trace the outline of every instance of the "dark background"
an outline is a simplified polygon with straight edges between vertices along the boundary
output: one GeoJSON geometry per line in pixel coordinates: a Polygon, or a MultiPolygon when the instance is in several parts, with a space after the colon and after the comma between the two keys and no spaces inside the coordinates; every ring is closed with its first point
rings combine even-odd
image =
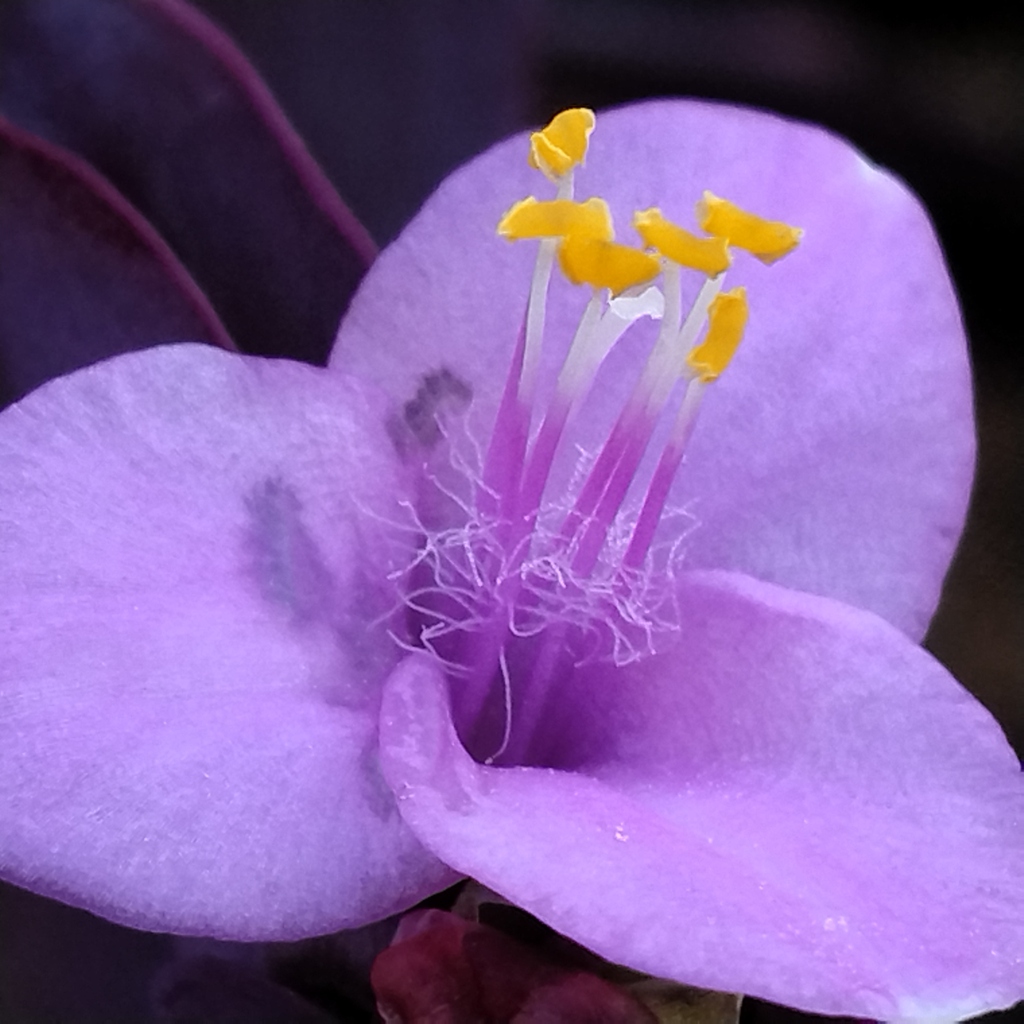
{"type": "MultiPolygon", "coordinates": [[[[937,5],[673,0],[203,0],[198,5],[226,28],[257,66],[347,202],[382,245],[396,234],[446,172],[513,130],[539,124],[566,105],[605,106],[650,96],[688,95],[744,102],[828,125],[907,180],[931,210],[962,299],[975,370],[980,464],[968,527],[927,645],[997,716],[1020,755],[1024,750],[1024,480],[1024,351],[1019,320],[1021,244],[1024,239],[1024,15],[977,2],[938,13],[937,5]]],[[[0,1021],[144,1020],[146,977],[167,954],[170,940],[121,929],[9,889],[0,897],[0,1021]]],[[[763,1022],[797,1015],[750,1001],[744,1019],[763,1022]]]]}

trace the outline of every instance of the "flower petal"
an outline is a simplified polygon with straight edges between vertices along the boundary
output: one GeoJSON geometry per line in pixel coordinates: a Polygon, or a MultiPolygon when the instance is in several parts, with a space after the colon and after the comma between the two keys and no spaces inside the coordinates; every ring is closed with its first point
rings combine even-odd
{"type": "Polygon", "coordinates": [[[231,41],[196,10],[177,0],[30,0],[5,11],[0,109],[23,126],[82,155],[108,177],[158,228],[210,297],[236,341],[246,351],[324,361],[342,312],[376,250],[372,241],[329,184],[260,79],[231,41]]]}
{"type": "Polygon", "coordinates": [[[876,616],[730,573],[684,576],[679,593],[685,630],[674,650],[626,669],[582,667],[553,700],[535,767],[488,768],[469,759],[452,729],[443,679],[424,655],[402,662],[386,685],[382,713],[383,768],[404,816],[421,840],[437,855],[603,956],[647,972],[706,988],[752,994],[817,1012],[884,1019],[957,1018],[1012,1003],[1024,994],[1024,790],[1019,765],[993,720],[928,656],[876,616]]]}
{"type": "MultiPolygon", "coordinates": [[[[751,210],[800,226],[806,231],[799,250],[772,268],[739,254],[728,283],[747,285],[752,315],[742,350],[707,399],[669,504],[689,507],[702,524],[688,551],[691,566],[734,569],[873,610],[916,638],[924,633],[962,524],[974,461],[970,379],[960,315],[936,240],[922,208],[904,186],[872,165],[848,144],[824,131],[759,112],[690,101],[657,101],[600,114],[585,168],[577,173],[577,195],[607,198],[621,223],[635,210],[657,205],[673,220],[691,224],[693,205],[708,188],[751,210]]],[[[481,438],[490,430],[526,302],[535,249],[494,238],[495,227],[509,202],[536,189],[536,174],[526,166],[527,138],[522,135],[496,147],[450,177],[368,275],[343,324],[333,358],[344,369],[380,383],[401,403],[413,398],[425,374],[443,366],[463,378],[474,394],[474,423],[481,438]]],[[[636,377],[657,325],[643,323],[612,352],[579,421],[570,430],[571,442],[596,452],[636,377]]],[[[588,295],[558,280],[548,301],[549,349],[540,379],[551,383],[588,295]]],[[[569,443],[554,486],[565,490],[579,455],[569,443]]]]}
{"type": "Polygon", "coordinates": [[[371,392],[347,378],[297,364],[244,358],[189,344],[125,356],[51,383],[0,415],[0,554],[5,574],[0,613],[5,652],[0,674],[0,871],[10,881],[136,927],[244,939],[294,938],[364,923],[409,905],[453,878],[403,826],[376,762],[379,685],[397,656],[387,623],[395,597],[386,575],[406,553],[402,536],[386,523],[404,490],[371,392]]]}
{"type": "Polygon", "coordinates": [[[232,348],[232,342],[204,296],[159,236],[109,184],[79,159],[0,119],[0,312],[0,405],[9,403],[50,379],[106,357],[146,346],[175,340],[209,341],[232,348]]]}

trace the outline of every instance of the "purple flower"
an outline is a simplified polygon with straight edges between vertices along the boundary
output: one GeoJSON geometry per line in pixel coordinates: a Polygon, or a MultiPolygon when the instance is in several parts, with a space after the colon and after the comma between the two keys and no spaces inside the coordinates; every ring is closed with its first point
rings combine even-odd
{"type": "MultiPolygon", "coordinates": [[[[609,353],[533,487],[521,401],[514,361],[531,347],[524,323],[536,246],[494,236],[504,210],[545,183],[526,163],[523,137],[500,145],[448,179],[370,272],[344,319],[328,370],[183,344],[121,356],[46,384],[0,416],[0,544],[6,580],[0,607],[6,654],[0,670],[0,871],[6,879],[137,927],[251,940],[294,938],[362,924],[403,908],[469,874],[600,954],[650,973],[829,1013],[904,1019],[969,1016],[1024,995],[1024,795],[1019,764],[991,718],[919,646],[962,523],[973,462],[970,382],[957,306],[926,216],[902,186],[825,132],[736,108],[671,100],[603,115],[577,189],[606,199],[619,219],[656,204],[682,222],[706,188],[807,231],[798,252],[772,268],[738,253],[729,282],[746,286],[752,314],[741,352],[705,398],[649,547],[631,541],[669,426],[632,467],[627,454],[644,440],[637,421],[619,435],[624,493],[594,515],[579,502],[673,303],[665,282],[665,316],[639,318],[609,353]]],[[[550,287],[536,389],[520,387],[537,425],[590,294],[556,276],[550,287]]],[[[680,285],[686,304],[698,297],[699,274],[680,285]]]]}

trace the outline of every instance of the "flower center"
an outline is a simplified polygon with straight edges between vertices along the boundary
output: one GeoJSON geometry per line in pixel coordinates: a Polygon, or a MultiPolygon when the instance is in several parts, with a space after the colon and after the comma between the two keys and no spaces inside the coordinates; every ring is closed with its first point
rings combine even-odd
{"type": "Polygon", "coordinates": [[[531,137],[530,162],[555,184],[555,198],[517,202],[502,218],[497,232],[509,240],[540,239],[527,307],[489,443],[468,500],[457,499],[464,519],[455,528],[426,531],[407,601],[419,624],[419,642],[447,662],[458,694],[456,722],[470,751],[483,760],[522,763],[557,678],[588,659],[605,658],[621,664],[654,652],[658,635],[676,629],[672,579],[688,527],[674,529],[667,544],[654,543],[660,521],[686,515],[666,507],[671,485],[681,464],[707,388],[723,372],[737,349],[747,321],[746,289],[722,290],[734,249],[741,249],[770,264],[796,247],[802,232],[779,222],[766,221],[706,191],[696,210],[703,237],[672,223],[656,208],[637,212],[632,220],[642,246],[617,243],[608,206],[602,199],[574,200],[574,171],[584,160],[595,117],[589,110],[568,110],[531,137]],[[661,320],[655,344],[608,437],[570,494],[550,495],[549,480],[570,423],[584,406],[604,359],[632,325],[643,316],[661,320]],[[540,401],[538,379],[544,343],[548,288],[556,262],[567,279],[592,291],[549,397],[540,401]],[[658,424],[668,416],[672,426],[637,510],[624,505],[658,424]],[[689,311],[682,307],[682,273],[698,273],[704,280],[689,311]]]}

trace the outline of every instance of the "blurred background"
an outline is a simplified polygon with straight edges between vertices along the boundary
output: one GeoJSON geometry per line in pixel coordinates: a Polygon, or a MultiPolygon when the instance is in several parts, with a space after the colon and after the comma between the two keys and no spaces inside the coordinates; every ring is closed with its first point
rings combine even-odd
{"type": "MultiPolygon", "coordinates": [[[[1024,408],[1024,348],[1019,337],[1020,243],[1024,238],[1024,9],[983,2],[950,6],[844,2],[824,3],[733,0],[199,0],[199,6],[230,33],[253,61],[346,201],[381,245],[393,238],[439,181],[456,166],[511,131],[540,124],[566,105],[601,107],[653,96],[688,95],[746,103],[827,125],[905,179],[930,209],[962,299],[975,370],[980,454],[976,487],[968,527],[928,641],[929,648],[999,719],[1019,754],[1024,753],[1024,408]]],[[[168,952],[168,939],[120,930],[65,907],[54,907],[45,938],[33,938],[41,900],[8,890],[0,901],[0,1021],[144,1020],[144,977],[168,952]],[[63,964],[74,962],[82,979],[71,992],[59,984],[63,964]]],[[[746,1021],[793,1019],[800,1015],[750,1001],[743,1012],[746,1021]]]]}

